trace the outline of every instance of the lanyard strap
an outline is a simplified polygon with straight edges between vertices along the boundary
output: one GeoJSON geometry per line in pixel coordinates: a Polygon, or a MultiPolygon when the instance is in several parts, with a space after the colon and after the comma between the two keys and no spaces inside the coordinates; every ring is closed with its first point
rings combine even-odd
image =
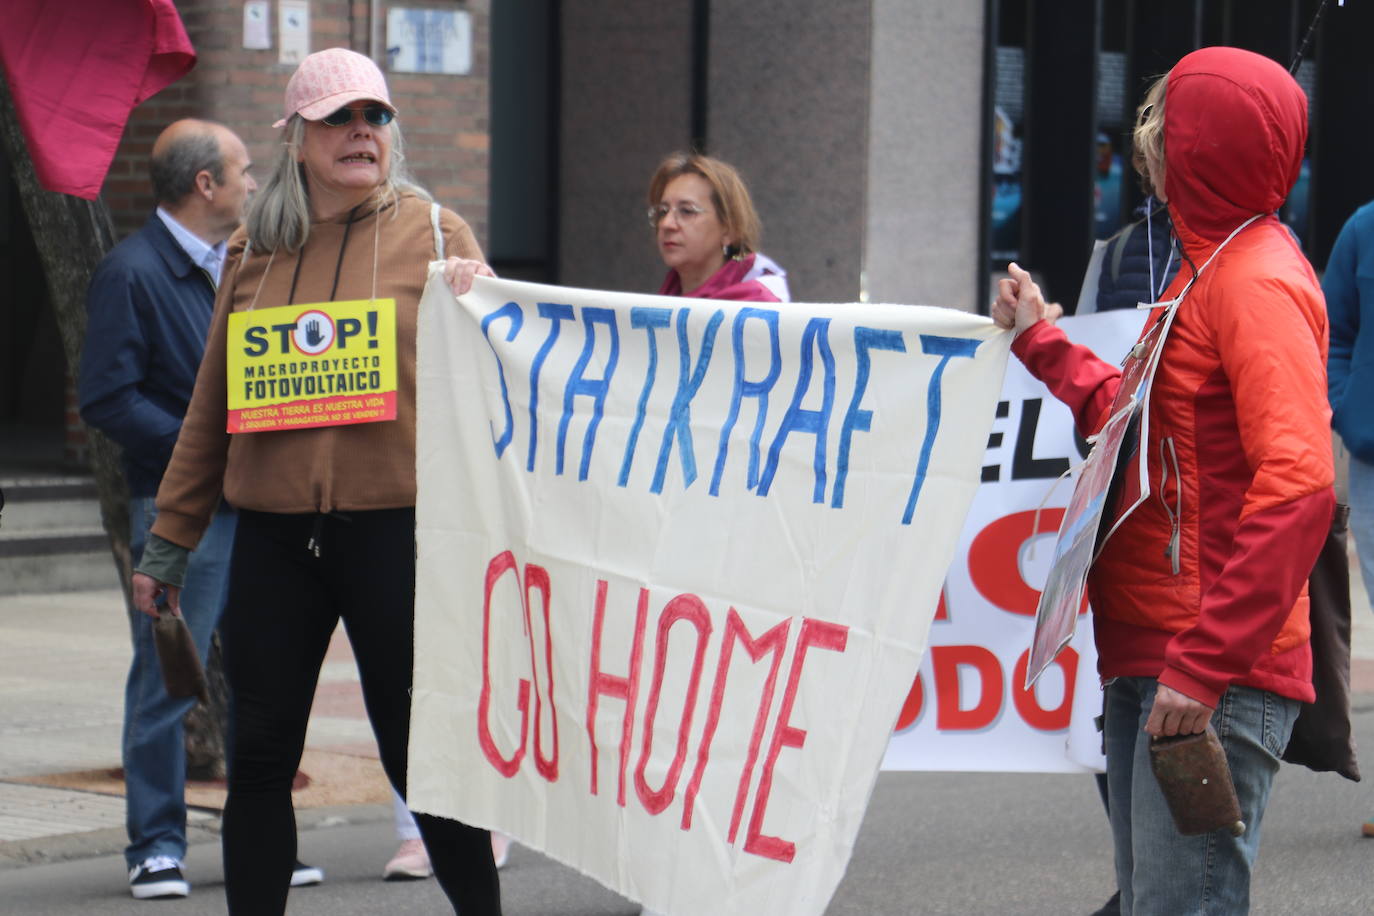
{"type": "MultiPolygon", "coordinates": [[[[377,299],[377,279],[379,260],[379,243],[381,214],[379,210],[374,213],[374,243],[371,290],[371,302],[377,299]]],[[[339,251],[333,283],[328,301],[333,301],[337,291],[343,258],[356,207],[350,213],[339,251]]],[[[269,258],[247,310],[251,311],[255,308],[263,286],[273,263],[277,249],[275,247],[269,254],[269,258]]],[[[292,304],[298,279],[303,251],[303,247],[297,258],[286,305],[292,304]]],[[[241,263],[249,258],[251,251],[251,242],[246,243],[241,263]]],[[[433,218],[438,239],[438,204],[435,204],[433,218]]]]}
{"type": "Polygon", "coordinates": [[[1142,309],[1171,308],[1181,303],[1193,285],[1206,269],[1218,255],[1238,234],[1266,214],[1254,214],[1230,233],[1217,247],[1203,264],[1190,278],[1178,295],[1169,300],[1151,303],[1139,303],[1136,307],[1142,309]]]}

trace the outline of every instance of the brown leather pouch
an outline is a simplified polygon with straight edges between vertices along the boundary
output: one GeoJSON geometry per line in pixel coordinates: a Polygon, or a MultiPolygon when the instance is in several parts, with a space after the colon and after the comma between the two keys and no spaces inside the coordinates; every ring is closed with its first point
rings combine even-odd
{"type": "Polygon", "coordinates": [[[1225,754],[1210,723],[1204,733],[1172,736],[1152,739],[1150,749],[1152,769],[1168,804],[1178,832],[1186,836],[1205,834],[1218,829],[1226,829],[1236,836],[1242,835],[1245,829],[1225,754]]]}
{"type": "Polygon", "coordinates": [[[165,688],[169,696],[174,698],[197,697],[204,698],[206,686],[205,674],[190,631],[184,619],[165,611],[153,622],[153,633],[165,688]]]}

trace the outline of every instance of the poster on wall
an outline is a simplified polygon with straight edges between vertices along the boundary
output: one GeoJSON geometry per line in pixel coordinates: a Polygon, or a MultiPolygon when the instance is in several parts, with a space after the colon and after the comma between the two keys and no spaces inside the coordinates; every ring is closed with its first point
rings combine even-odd
{"type": "Polygon", "coordinates": [[[392,8],[387,13],[387,54],[389,71],[400,72],[467,75],[472,69],[472,29],[470,12],[463,10],[392,8]]]}
{"type": "Polygon", "coordinates": [[[279,63],[287,65],[298,65],[310,52],[310,7],[309,0],[279,0],[278,12],[279,50],[279,63]]]}
{"type": "Polygon", "coordinates": [[[250,50],[271,49],[270,27],[270,8],[268,0],[247,0],[244,4],[244,14],[242,48],[250,50]]]}

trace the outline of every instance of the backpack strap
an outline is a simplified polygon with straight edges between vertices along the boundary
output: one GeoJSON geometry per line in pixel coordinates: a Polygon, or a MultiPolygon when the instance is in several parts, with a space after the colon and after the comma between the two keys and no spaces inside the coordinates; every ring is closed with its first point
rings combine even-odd
{"type": "Polygon", "coordinates": [[[1136,228],[1140,225],[1141,221],[1137,220],[1124,227],[1118,235],[1112,257],[1109,274],[1115,285],[1119,278],[1120,267],[1127,241],[1136,228]]]}

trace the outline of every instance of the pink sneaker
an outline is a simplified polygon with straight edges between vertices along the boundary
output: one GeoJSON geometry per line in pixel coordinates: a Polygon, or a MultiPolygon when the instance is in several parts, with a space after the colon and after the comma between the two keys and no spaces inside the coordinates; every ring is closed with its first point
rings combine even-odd
{"type": "Polygon", "coordinates": [[[412,880],[429,878],[433,873],[428,854],[422,839],[410,839],[404,841],[388,863],[383,867],[383,880],[412,880]]]}

